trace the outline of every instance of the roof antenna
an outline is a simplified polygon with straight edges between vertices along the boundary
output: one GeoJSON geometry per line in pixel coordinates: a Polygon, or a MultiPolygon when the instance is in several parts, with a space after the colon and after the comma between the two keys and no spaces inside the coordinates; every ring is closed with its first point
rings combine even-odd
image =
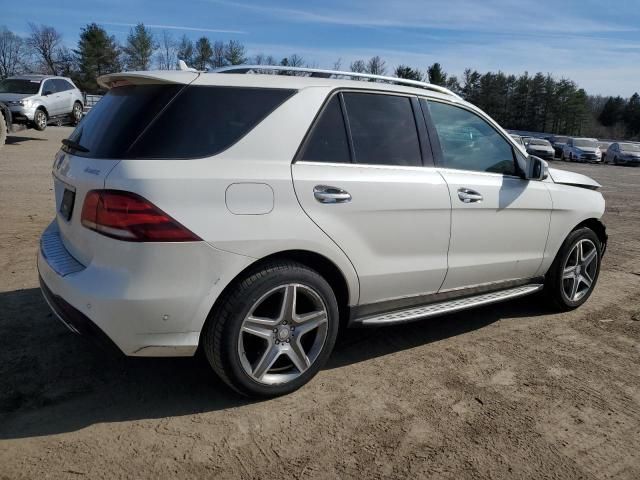
{"type": "Polygon", "coordinates": [[[178,60],[178,69],[181,71],[197,72],[198,71],[194,68],[189,67],[183,60],[178,60]]]}

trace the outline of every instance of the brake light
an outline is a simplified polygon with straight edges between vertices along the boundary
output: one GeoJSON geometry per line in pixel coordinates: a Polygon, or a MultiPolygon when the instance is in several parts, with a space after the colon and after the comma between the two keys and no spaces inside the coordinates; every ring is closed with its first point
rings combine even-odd
{"type": "Polygon", "coordinates": [[[124,241],[141,242],[174,242],[197,241],[202,240],[178,222],[141,196],[130,192],[115,190],[92,190],[87,193],[84,202],[81,217],[82,225],[103,235],[124,241]]]}

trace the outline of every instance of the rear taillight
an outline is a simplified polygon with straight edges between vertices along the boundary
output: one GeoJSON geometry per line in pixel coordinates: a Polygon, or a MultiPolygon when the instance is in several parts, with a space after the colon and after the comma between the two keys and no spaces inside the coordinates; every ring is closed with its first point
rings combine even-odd
{"type": "Polygon", "coordinates": [[[201,239],[154,205],[139,195],[130,192],[115,190],[92,190],[87,193],[82,209],[81,220],[82,225],[103,235],[125,241],[140,242],[174,242],[197,241],[201,239]]]}

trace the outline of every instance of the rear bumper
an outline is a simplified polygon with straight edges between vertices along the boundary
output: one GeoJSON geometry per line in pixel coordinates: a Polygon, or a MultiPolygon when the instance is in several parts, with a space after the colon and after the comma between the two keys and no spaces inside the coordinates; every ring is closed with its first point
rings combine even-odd
{"type": "Polygon", "coordinates": [[[249,258],[220,251],[203,242],[131,244],[102,237],[95,240],[95,248],[103,253],[84,266],[71,256],[54,221],[43,233],[38,258],[38,267],[43,294],[53,311],[68,328],[76,333],[96,338],[110,348],[114,346],[128,356],[192,356],[198,347],[200,332],[215,300],[227,284],[253,260],[249,258]],[[111,250],[102,247],[105,241],[111,243],[111,250]]]}

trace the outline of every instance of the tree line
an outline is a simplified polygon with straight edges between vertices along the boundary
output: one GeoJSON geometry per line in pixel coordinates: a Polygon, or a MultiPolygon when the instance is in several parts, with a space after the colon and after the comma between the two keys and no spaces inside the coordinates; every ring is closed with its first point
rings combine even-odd
{"type": "MultiPolygon", "coordinates": [[[[100,75],[126,70],[175,69],[179,59],[199,70],[249,63],[260,65],[278,65],[296,67],[315,67],[295,53],[283,59],[259,52],[250,57],[244,45],[236,40],[212,40],[205,36],[193,41],[186,36],[176,38],[166,30],[157,35],[141,22],[131,29],[125,42],[121,44],[101,26],[91,23],[82,28],[76,48],[70,49],[64,45],[62,36],[53,26],[29,24],[30,34],[23,38],[4,27],[0,27],[0,78],[27,72],[61,75],[71,77],[80,89],[88,93],[101,93],[96,80],[100,75]]],[[[423,69],[401,64],[392,70],[379,55],[367,59],[359,59],[351,62],[346,69],[355,72],[382,75],[390,74],[400,78],[425,81],[448,88],[484,110],[503,126],[510,129],[572,135],[595,136],[601,138],[640,138],[640,97],[637,92],[629,98],[590,96],[572,80],[541,73],[516,75],[499,72],[482,73],[467,68],[460,78],[447,74],[438,62],[423,69]]],[[[345,70],[339,58],[333,65],[333,70],[345,70]]]]}

